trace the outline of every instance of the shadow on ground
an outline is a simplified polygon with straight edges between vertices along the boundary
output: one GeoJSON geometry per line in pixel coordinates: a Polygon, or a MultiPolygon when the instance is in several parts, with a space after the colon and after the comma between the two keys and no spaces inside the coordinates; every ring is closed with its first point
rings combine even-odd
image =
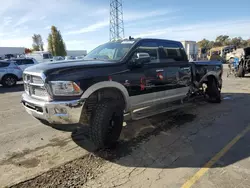
{"type": "MultiPolygon", "coordinates": [[[[218,152],[234,137],[241,132],[250,120],[249,113],[242,104],[250,104],[250,95],[239,93],[226,93],[222,95],[224,99],[221,104],[211,104],[203,103],[194,105],[193,108],[199,108],[198,114],[190,113],[190,108],[177,110],[158,115],[138,121],[131,122],[123,128],[120,140],[110,148],[101,150],[97,150],[89,140],[87,126],[76,126],[72,132],[72,138],[75,143],[84,149],[104,159],[123,166],[138,167],[163,168],[196,167],[200,167],[214,155],[218,152]],[[200,119],[207,119],[204,124],[200,119]],[[182,135],[181,130],[185,130],[182,135]]],[[[250,150],[244,149],[232,158],[228,159],[221,163],[213,167],[226,166],[249,157],[250,150]]]]}
{"type": "Polygon", "coordinates": [[[22,83],[18,83],[17,85],[9,88],[7,87],[2,87],[4,86],[0,85],[0,94],[8,93],[17,92],[24,91],[24,88],[22,83]]]}

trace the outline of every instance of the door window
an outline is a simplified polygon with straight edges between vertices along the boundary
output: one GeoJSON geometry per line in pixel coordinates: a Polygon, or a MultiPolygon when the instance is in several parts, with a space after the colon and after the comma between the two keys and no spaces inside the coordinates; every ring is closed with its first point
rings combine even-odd
{"type": "Polygon", "coordinates": [[[159,62],[158,44],[155,42],[142,42],[141,45],[139,45],[136,51],[136,53],[148,53],[150,56],[151,62],[149,63],[155,63],[159,62]]]}
{"type": "Polygon", "coordinates": [[[161,46],[160,50],[160,59],[163,60],[164,60],[164,62],[182,61],[187,61],[187,57],[185,52],[183,48],[179,48],[181,47],[177,45],[177,44],[165,42],[162,42],[160,46],[161,46]]]}
{"type": "Polygon", "coordinates": [[[15,60],[15,63],[18,65],[22,65],[22,60],[15,60]]]}
{"type": "Polygon", "coordinates": [[[0,62],[0,68],[7,67],[9,66],[9,63],[7,62],[0,62]]]}

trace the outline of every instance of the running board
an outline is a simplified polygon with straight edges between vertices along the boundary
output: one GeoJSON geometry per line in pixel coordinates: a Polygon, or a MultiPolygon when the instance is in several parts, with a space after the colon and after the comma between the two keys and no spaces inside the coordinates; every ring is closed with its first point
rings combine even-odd
{"type": "Polygon", "coordinates": [[[170,111],[172,111],[180,108],[187,107],[192,105],[191,103],[181,104],[182,103],[178,104],[173,105],[173,104],[166,103],[164,104],[157,105],[145,107],[140,109],[137,109],[135,110],[131,113],[124,114],[124,121],[134,120],[138,120],[152,116],[163,113],[170,111]]]}
{"type": "Polygon", "coordinates": [[[194,98],[183,103],[182,101],[178,101],[169,103],[158,104],[160,105],[149,106],[142,108],[134,110],[133,112],[124,114],[124,121],[137,120],[138,120],[152,116],[170,111],[176,110],[182,108],[193,106],[196,103],[200,103],[198,102],[204,101],[204,96],[198,96],[194,98]]]}

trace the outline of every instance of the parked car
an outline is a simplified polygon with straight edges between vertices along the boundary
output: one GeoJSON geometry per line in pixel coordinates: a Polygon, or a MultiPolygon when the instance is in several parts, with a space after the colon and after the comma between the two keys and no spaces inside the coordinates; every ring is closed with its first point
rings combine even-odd
{"type": "Polygon", "coordinates": [[[75,59],[79,60],[80,59],[84,59],[85,56],[76,56],[75,59]]]}
{"type": "Polygon", "coordinates": [[[65,59],[61,56],[54,56],[53,59],[53,61],[60,61],[65,59]]]}
{"type": "Polygon", "coordinates": [[[27,68],[34,65],[35,65],[39,63],[33,58],[15,58],[17,59],[13,59],[9,60],[12,61],[16,62],[16,63],[22,70],[23,71],[27,68]]]}
{"type": "Polygon", "coordinates": [[[221,92],[223,67],[221,62],[217,61],[203,61],[189,62],[184,49],[181,43],[177,41],[154,39],[131,39],[114,42],[109,42],[96,48],[86,56],[83,61],[69,61],[47,64],[41,64],[27,68],[24,72],[24,83],[25,91],[22,96],[22,102],[27,112],[44,123],[52,125],[57,124],[71,124],[78,123],[85,124],[90,126],[89,136],[93,143],[99,148],[110,145],[119,138],[123,123],[123,121],[132,120],[136,120],[178,108],[183,107],[183,104],[192,102],[194,99],[206,96],[208,101],[219,103],[221,102],[221,92]],[[151,112],[146,108],[163,104],[164,108],[155,108],[151,112]],[[143,109],[147,109],[142,113],[143,109]]]}
{"type": "Polygon", "coordinates": [[[65,56],[65,60],[75,60],[75,57],[71,56],[65,56]]]}
{"type": "Polygon", "coordinates": [[[0,82],[3,86],[7,87],[11,87],[15,85],[16,85],[17,81],[21,80],[22,79],[22,75],[23,71],[21,69],[15,62],[11,61],[1,60],[0,63],[0,82]]]}
{"type": "Polygon", "coordinates": [[[239,61],[237,69],[238,70],[237,72],[237,76],[242,77],[246,76],[245,75],[245,74],[250,73],[250,47],[245,47],[247,48],[239,48],[232,52],[228,54],[227,53],[227,57],[228,61],[231,57],[238,58],[239,60],[239,61]]]}
{"type": "Polygon", "coordinates": [[[51,53],[50,52],[40,51],[34,51],[34,52],[27,54],[26,55],[27,58],[32,58],[36,59],[37,62],[41,63],[53,61],[53,57],[51,53]]]}

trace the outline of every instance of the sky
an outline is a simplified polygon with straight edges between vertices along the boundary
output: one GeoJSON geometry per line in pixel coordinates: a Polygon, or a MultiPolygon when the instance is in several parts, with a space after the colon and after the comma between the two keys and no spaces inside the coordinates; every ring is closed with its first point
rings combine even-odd
{"type": "MultiPolygon", "coordinates": [[[[197,0],[180,0],[176,1],[160,0],[143,0],[123,0],[123,13],[125,37],[160,38],[174,40],[193,40],[197,41],[205,38],[209,40],[213,40],[219,35],[224,34],[232,37],[236,37],[240,36],[245,39],[250,38],[250,9],[249,0],[240,0],[236,1],[228,0],[211,0],[207,1],[197,0]]],[[[0,46],[13,47],[32,47],[32,34],[41,34],[44,44],[46,50],[47,47],[47,39],[51,26],[55,25],[60,31],[66,44],[67,50],[91,50],[97,46],[109,40],[109,6],[110,0],[6,0],[1,2],[0,11],[0,46]]]]}

